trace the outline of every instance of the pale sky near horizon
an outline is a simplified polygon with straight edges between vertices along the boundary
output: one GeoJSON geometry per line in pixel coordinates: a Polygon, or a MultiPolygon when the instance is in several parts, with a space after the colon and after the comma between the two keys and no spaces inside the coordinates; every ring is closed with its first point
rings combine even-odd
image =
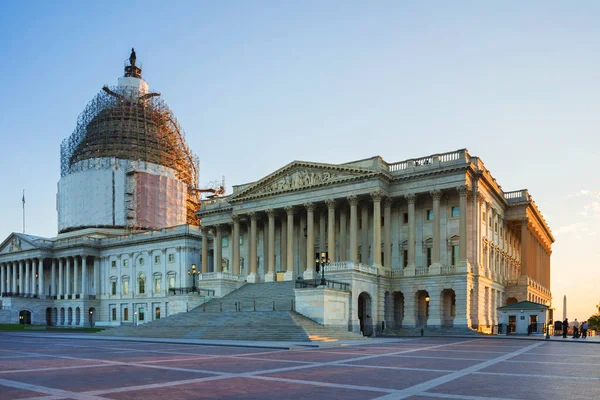
{"type": "Polygon", "coordinates": [[[200,183],[218,180],[225,174],[228,186],[257,180],[293,160],[339,163],[379,155],[389,162],[465,148],[481,158],[505,191],[528,188],[555,235],[552,259],[552,291],[557,320],[562,317],[562,295],[568,295],[568,318],[588,319],[600,301],[599,241],[600,221],[600,179],[597,171],[600,79],[600,3],[595,1],[569,2],[541,1],[476,2],[326,1],[280,2],[276,1],[176,2],[140,1],[91,3],[34,1],[5,3],[0,14],[0,116],[2,191],[0,198],[0,241],[22,228],[21,190],[26,189],[27,233],[50,237],[57,235],[56,185],[60,177],[59,143],[73,132],[79,114],[104,84],[115,85],[133,46],[151,89],[161,92],[186,132],[188,143],[201,160],[200,183]]]}

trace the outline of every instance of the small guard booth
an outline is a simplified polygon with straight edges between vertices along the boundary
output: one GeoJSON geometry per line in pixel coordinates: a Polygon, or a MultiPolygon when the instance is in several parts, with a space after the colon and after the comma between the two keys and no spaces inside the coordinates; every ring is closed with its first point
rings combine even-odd
{"type": "Polygon", "coordinates": [[[547,305],[527,301],[523,301],[496,308],[500,315],[500,321],[498,329],[498,334],[545,335],[548,322],[550,317],[549,308],[547,305]]]}

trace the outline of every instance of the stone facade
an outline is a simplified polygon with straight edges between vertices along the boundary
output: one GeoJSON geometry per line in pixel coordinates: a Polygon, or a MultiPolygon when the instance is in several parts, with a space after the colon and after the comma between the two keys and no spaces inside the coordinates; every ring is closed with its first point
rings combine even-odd
{"type": "Polygon", "coordinates": [[[89,229],[63,234],[51,239],[22,234],[14,233],[0,245],[1,300],[3,309],[10,312],[0,315],[4,322],[18,323],[23,311],[29,312],[31,323],[67,326],[114,325],[133,323],[143,323],[197,307],[213,292],[205,291],[190,292],[193,285],[192,276],[188,274],[194,264],[200,264],[201,230],[187,225],[175,227],[134,233],[111,229],[89,229]]]}
{"type": "Polygon", "coordinates": [[[550,254],[554,237],[527,190],[504,192],[479,158],[463,150],[392,163],[376,157],[337,165],[296,161],[253,183],[235,186],[232,195],[203,202],[200,215],[205,236],[214,238],[214,247],[202,246],[202,272],[207,273],[225,272],[246,278],[250,282],[298,279],[308,280],[317,277],[315,253],[327,252],[331,262],[325,267],[327,278],[349,283],[351,294],[349,326],[355,331],[379,331],[392,327],[449,326],[488,330],[499,322],[497,307],[516,300],[550,304],[550,254]]]}

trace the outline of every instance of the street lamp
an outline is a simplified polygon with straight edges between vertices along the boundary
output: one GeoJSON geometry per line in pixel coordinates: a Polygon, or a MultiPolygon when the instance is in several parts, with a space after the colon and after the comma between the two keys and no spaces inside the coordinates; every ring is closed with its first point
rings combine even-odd
{"type": "Polygon", "coordinates": [[[90,310],[89,313],[90,318],[89,319],[90,324],[90,328],[93,328],[93,310],[90,310]]]}
{"type": "Polygon", "coordinates": [[[320,285],[325,287],[326,283],[324,269],[324,267],[330,263],[331,261],[328,257],[328,252],[319,252],[321,253],[316,253],[316,264],[320,267],[321,273],[321,280],[320,285]]]}
{"type": "Polygon", "coordinates": [[[191,268],[192,269],[187,271],[188,275],[190,275],[192,278],[192,287],[191,291],[194,292],[198,291],[197,290],[195,283],[195,276],[201,274],[201,271],[196,269],[196,264],[192,264],[191,268]]]}

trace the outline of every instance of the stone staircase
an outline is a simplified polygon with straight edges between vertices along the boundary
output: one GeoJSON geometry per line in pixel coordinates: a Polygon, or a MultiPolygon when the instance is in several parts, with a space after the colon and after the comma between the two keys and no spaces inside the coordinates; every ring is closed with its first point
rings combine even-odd
{"type": "Polygon", "coordinates": [[[96,334],[102,336],[142,337],[151,338],[177,338],[219,340],[280,341],[306,342],[311,341],[333,342],[340,340],[349,340],[364,339],[361,335],[354,334],[342,328],[331,328],[325,327],[293,311],[294,282],[271,282],[267,283],[248,284],[230,293],[222,298],[214,299],[186,313],[181,313],[136,326],[128,325],[108,329],[96,334]]]}

